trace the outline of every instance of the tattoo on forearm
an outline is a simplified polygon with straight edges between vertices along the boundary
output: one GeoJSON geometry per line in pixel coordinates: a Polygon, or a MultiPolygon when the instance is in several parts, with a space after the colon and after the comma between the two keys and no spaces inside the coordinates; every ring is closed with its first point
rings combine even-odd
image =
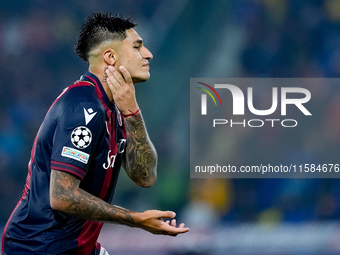
{"type": "Polygon", "coordinates": [[[51,196],[63,204],[63,212],[74,215],[87,220],[106,222],[114,222],[132,226],[134,222],[129,210],[109,204],[102,200],[79,188],[80,180],[68,173],[56,170],[52,170],[51,177],[51,196]]]}
{"type": "Polygon", "coordinates": [[[152,144],[148,136],[142,117],[139,112],[136,117],[135,115],[125,119],[125,126],[127,134],[127,141],[125,169],[131,177],[135,180],[141,180],[147,181],[149,177],[154,177],[156,174],[157,159],[157,155],[155,149],[152,144]]]}

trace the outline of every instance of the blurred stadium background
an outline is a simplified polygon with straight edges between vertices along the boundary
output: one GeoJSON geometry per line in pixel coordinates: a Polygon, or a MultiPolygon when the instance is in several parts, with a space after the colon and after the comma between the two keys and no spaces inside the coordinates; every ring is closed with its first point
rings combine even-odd
{"type": "MultiPolygon", "coordinates": [[[[138,211],[152,208],[176,210],[179,221],[186,223],[192,229],[188,234],[175,238],[154,236],[143,231],[114,225],[105,226],[100,237],[102,244],[113,254],[274,254],[321,255],[340,254],[340,187],[338,179],[189,179],[189,86],[191,77],[340,77],[340,0],[214,0],[141,0],[137,1],[73,0],[46,1],[42,0],[0,0],[0,68],[1,72],[0,115],[0,229],[2,229],[22,192],[27,172],[27,166],[34,137],[50,105],[65,87],[73,83],[86,69],[86,65],[72,52],[78,28],[85,16],[96,11],[110,11],[134,16],[138,24],[137,30],[155,57],[151,62],[151,80],[137,86],[138,100],[159,155],[159,180],[151,189],[136,188],[122,172],[117,188],[114,203],[138,211]]],[[[325,106],[314,110],[325,122],[325,132],[330,158],[338,158],[340,151],[340,88],[319,88],[315,94],[325,106]]],[[[306,131],[306,147],[294,151],[291,144],[282,143],[282,150],[298,156],[312,155],[313,148],[318,148],[318,140],[325,139],[311,129],[306,131]]],[[[273,145],[277,144],[277,134],[268,134],[267,142],[273,145]]]]}

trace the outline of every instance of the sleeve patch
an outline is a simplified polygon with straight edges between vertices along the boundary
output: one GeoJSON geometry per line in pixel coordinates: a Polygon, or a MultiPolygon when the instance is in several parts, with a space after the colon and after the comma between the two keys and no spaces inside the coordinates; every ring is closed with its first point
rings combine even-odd
{"type": "Polygon", "coordinates": [[[86,127],[82,126],[79,126],[74,129],[71,135],[71,141],[74,146],[80,149],[82,149],[87,148],[90,144],[92,140],[92,134],[90,130],[86,127]]]}
{"type": "Polygon", "coordinates": [[[61,156],[70,158],[76,160],[85,164],[87,164],[89,159],[90,155],[81,151],[68,147],[64,146],[62,150],[61,156]]]}

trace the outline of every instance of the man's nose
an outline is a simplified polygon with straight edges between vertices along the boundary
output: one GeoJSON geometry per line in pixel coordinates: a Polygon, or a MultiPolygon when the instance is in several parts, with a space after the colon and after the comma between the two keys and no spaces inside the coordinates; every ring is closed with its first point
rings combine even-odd
{"type": "Polygon", "coordinates": [[[152,59],[153,57],[152,53],[145,47],[144,46],[143,57],[143,58],[148,59],[152,59]]]}

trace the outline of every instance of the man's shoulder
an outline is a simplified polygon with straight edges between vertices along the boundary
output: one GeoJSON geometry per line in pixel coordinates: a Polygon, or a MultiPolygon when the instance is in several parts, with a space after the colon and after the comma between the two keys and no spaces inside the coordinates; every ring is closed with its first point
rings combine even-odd
{"type": "Polygon", "coordinates": [[[70,106],[72,105],[76,106],[80,103],[88,103],[96,105],[100,104],[100,101],[96,93],[94,85],[88,82],[82,81],[78,81],[73,84],[64,89],[64,90],[59,96],[57,99],[59,101],[70,106]]]}
{"type": "Polygon", "coordinates": [[[89,101],[93,100],[96,101],[97,97],[95,92],[95,88],[93,84],[89,82],[83,81],[78,81],[74,83],[66,88],[63,92],[63,95],[64,93],[66,97],[73,97],[73,100],[79,101],[80,100],[84,100],[89,101]]]}
{"type": "Polygon", "coordinates": [[[58,115],[68,116],[73,116],[74,119],[76,113],[83,115],[86,110],[86,114],[91,115],[92,112],[96,112],[98,115],[102,115],[105,119],[105,110],[100,100],[97,95],[95,88],[91,83],[83,81],[78,81],[63,90],[65,91],[60,94],[55,103],[55,107],[53,107],[58,115]]]}

